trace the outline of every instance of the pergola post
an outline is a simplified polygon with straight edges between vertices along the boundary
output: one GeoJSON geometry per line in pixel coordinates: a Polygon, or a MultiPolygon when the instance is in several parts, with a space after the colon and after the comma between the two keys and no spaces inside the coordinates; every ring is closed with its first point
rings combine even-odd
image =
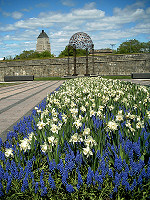
{"type": "Polygon", "coordinates": [[[88,63],[88,48],[86,48],[86,72],[85,76],[89,76],[88,63]]]}
{"type": "Polygon", "coordinates": [[[76,69],[76,46],[77,45],[73,44],[73,48],[74,62],[74,72],[73,76],[77,76],[76,69]]]}
{"type": "Polygon", "coordinates": [[[69,59],[69,54],[70,46],[68,44],[68,74],[66,75],[70,76],[71,75],[70,72],[69,59]]]}
{"type": "Polygon", "coordinates": [[[92,44],[92,63],[93,71],[93,75],[95,75],[94,64],[94,44],[92,44]]]}

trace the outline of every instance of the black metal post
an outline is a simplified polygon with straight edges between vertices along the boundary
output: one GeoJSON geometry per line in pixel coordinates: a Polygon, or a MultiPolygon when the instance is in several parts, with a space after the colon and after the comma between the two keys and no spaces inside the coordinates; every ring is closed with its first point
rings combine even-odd
{"type": "Polygon", "coordinates": [[[88,48],[86,48],[86,72],[85,76],[89,76],[88,65],[88,48]]]}
{"type": "Polygon", "coordinates": [[[93,75],[95,75],[94,64],[94,44],[92,44],[92,61],[93,71],[93,75]]]}
{"type": "Polygon", "coordinates": [[[74,62],[74,72],[73,76],[77,76],[76,69],[76,48],[75,44],[73,44],[73,48],[74,62]]]}
{"type": "Polygon", "coordinates": [[[66,75],[70,76],[71,74],[70,73],[69,60],[69,54],[70,46],[68,44],[68,74],[66,75]]]}

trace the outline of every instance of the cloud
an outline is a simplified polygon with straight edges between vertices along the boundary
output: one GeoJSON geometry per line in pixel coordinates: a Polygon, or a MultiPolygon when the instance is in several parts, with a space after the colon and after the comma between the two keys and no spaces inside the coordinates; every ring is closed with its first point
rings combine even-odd
{"type": "Polygon", "coordinates": [[[32,8],[26,9],[28,8],[25,8],[21,10],[25,12],[30,12],[31,9],[32,11],[32,8]]]}
{"type": "Polygon", "coordinates": [[[26,30],[21,32],[17,31],[16,30],[15,34],[8,34],[2,37],[1,40],[4,41],[36,41],[37,38],[40,33],[39,30],[26,30]]]}
{"type": "Polygon", "coordinates": [[[23,15],[21,12],[14,11],[16,12],[13,12],[11,16],[12,16],[12,18],[16,19],[20,19],[23,15]]]}
{"type": "MultiPolygon", "coordinates": [[[[1,43],[8,41],[13,41],[17,44],[20,44],[22,49],[25,48],[31,47],[35,48],[36,44],[36,40],[40,32],[39,28],[45,29],[50,39],[52,50],[52,52],[57,53],[61,50],[65,48],[68,43],[71,36],[76,32],[83,31],[90,35],[94,43],[96,48],[101,48],[110,47],[111,42],[116,44],[126,38],[134,38],[140,34],[146,34],[144,38],[148,38],[148,34],[150,33],[150,7],[145,9],[144,8],[144,3],[138,2],[132,5],[128,6],[124,8],[114,8],[112,15],[106,14],[103,10],[96,8],[96,2],[92,2],[88,4],[87,3],[81,8],[75,9],[71,9],[68,13],[62,12],[42,12],[36,17],[30,18],[23,20],[19,20],[20,18],[22,13],[18,12],[11,13],[0,11],[8,17],[12,17],[18,19],[15,23],[11,24],[7,24],[4,26],[0,25],[0,31],[6,32],[6,35],[0,38],[1,43]],[[14,31],[13,33],[9,34],[8,30],[9,31],[14,31]],[[27,42],[23,43],[22,41],[27,42]]],[[[68,6],[75,2],[71,1],[60,1],[64,5],[68,6]]],[[[13,43],[12,46],[13,49],[13,43]]]]}
{"type": "Polygon", "coordinates": [[[10,12],[6,12],[1,10],[3,16],[7,17],[11,17],[15,19],[20,19],[23,15],[21,12],[15,11],[11,13],[10,12]]]}
{"type": "Polygon", "coordinates": [[[49,3],[46,2],[44,3],[45,2],[37,4],[35,6],[40,8],[43,7],[44,8],[45,7],[49,7],[49,3]]]}
{"type": "Polygon", "coordinates": [[[87,3],[84,5],[84,9],[89,10],[97,8],[96,7],[96,3],[94,2],[90,2],[92,3],[87,3]]]}
{"type": "MultiPolygon", "coordinates": [[[[34,29],[38,27],[47,27],[58,26],[63,28],[65,26],[67,30],[68,23],[72,25],[72,27],[76,24],[80,25],[88,20],[95,20],[93,19],[99,20],[105,16],[105,12],[97,9],[88,9],[90,10],[84,9],[75,9],[68,13],[59,13],[53,12],[43,13],[45,12],[40,13],[38,17],[34,18],[30,18],[26,20],[20,20],[13,24],[8,25],[5,27],[1,27],[0,30],[3,31],[15,30],[20,28],[29,29],[34,29]]],[[[20,13],[15,12],[13,16],[14,17],[18,18],[22,16],[18,14],[20,13]]]]}
{"type": "Polygon", "coordinates": [[[76,4],[72,1],[74,0],[61,0],[62,5],[70,7],[72,7],[76,4]]]}
{"type": "Polygon", "coordinates": [[[2,14],[4,17],[8,17],[11,16],[11,13],[7,12],[1,10],[2,14]]]}

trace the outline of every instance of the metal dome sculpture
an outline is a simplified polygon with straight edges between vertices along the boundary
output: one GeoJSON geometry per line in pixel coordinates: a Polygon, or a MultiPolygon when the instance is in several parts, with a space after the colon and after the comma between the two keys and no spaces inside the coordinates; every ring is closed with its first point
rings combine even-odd
{"type": "Polygon", "coordinates": [[[69,44],[71,46],[75,46],[77,50],[78,49],[88,49],[88,50],[92,49],[93,45],[93,43],[89,35],[83,32],[79,32],[75,33],[70,39],[69,44]]]}
{"type": "MultiPolygon", "coordinates": [[[[70,75],[69,58],[69,51],[70,47],[73,47],[74,63],[74,71],[73,76],[77,76],[78,75],[76,71],[76,49],[86,49],[86,74],[84,75],[89,76],[90,74],[89,75],[88,62],[88,51],[91,50],[92,50],[93,54],[92,58],[93,68],[94,69],[94,45],[89,35],[83,32],[78,32],[73,35],[72,36],[69,41],[68,48],[68,75],[70,75]]],[[[92,71],[94,72],[94,70],[92,71]]]]}

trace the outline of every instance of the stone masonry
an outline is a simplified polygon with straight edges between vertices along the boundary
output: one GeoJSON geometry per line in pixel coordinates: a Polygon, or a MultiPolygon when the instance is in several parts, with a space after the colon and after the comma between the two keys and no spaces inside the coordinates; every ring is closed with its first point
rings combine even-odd
{"type": "MultiPolygon", "coordinates": [[[[61,77],[68,74],[68,58],[52,58],[50,59],[35,60],[17,61],[0,61],[0,81],[4,81],[4,76],[21,75],[34,75],[34,77],[61,77]]],[[[146,54],[142,54],[120,55],[115,55],[99,56],[95,56],[94,59],[94,74],[99,75],[131,75],[131,73],[150,73],[150,54],[148,53],[146,54]]],[[[86,71],[86,58],[84,57],[77,57],[77,61],[76,66],[77,74],[82,75],[84,75],[86,71]]],[[[93,69],[92,58],[90,55],[88,59],[89,65],[89,74],[93,74],[93,69]]],[[[74,70],[73,57],[70,57],[69,61],[70,73],[73,74],[74,70]]]]}
{"type": "Polygon", "coordinates": [[[36,50],[36,51],[40,53],[47,50],[48,51],[51,53],[51,49],[48,35],[43,31],[45,30],[42,30],[42,31],[38,37],[37,39],[36,50]]]}

